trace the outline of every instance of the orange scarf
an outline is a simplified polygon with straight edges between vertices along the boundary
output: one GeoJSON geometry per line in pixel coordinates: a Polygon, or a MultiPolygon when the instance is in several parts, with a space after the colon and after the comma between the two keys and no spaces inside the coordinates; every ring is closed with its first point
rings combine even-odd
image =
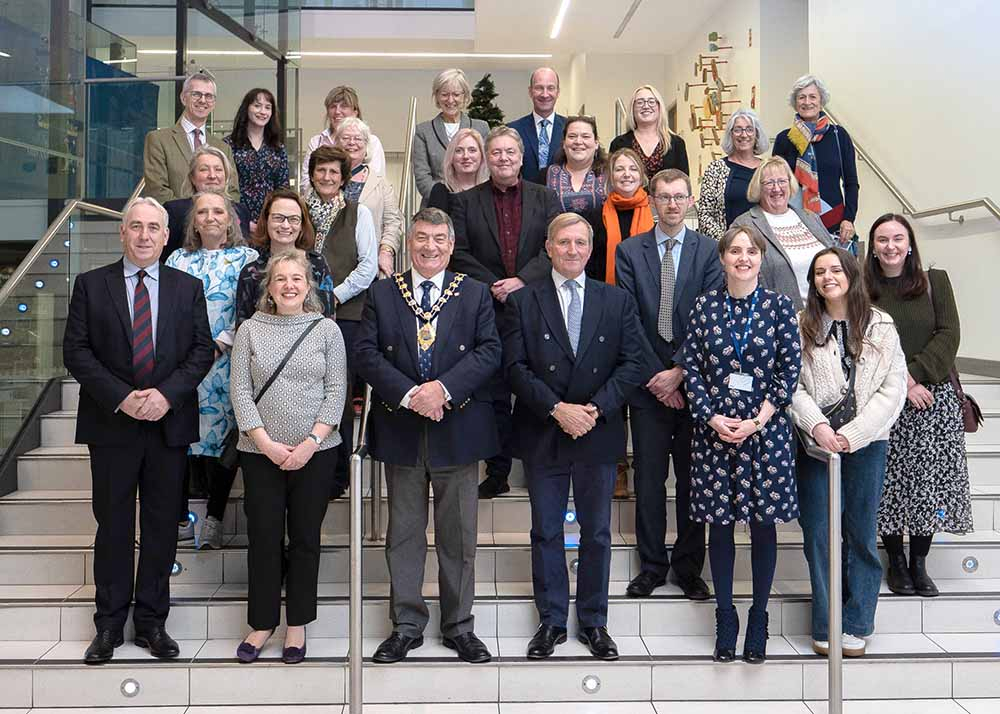
{"type": "Polygon", "coordinates": [[[654,223],[647,192],[641,186],[630,199],[614,192],[609,195],[602,209],[602,217],[607,237],[605,283],[615,285],[615,252],[618,245],[623,240],[617,211],[634,209],[630,230],[627,238],[653,229],[654,223]]]}

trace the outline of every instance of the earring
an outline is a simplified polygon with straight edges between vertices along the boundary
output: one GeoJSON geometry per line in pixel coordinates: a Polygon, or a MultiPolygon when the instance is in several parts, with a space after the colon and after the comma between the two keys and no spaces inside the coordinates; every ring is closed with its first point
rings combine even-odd
{"type": "Polygon", "coordinates": [[[275,302],[273,298],[274,297],[269,294],[267,295],[266,301],[268,305],[273,305],[276,303],[275,302]]]}
{"type": "Polygon", "coordinates": [[[907,255],[911,255],[912,253],[912,247],[910,247],[909,249],[908,247],[907,255]]]}

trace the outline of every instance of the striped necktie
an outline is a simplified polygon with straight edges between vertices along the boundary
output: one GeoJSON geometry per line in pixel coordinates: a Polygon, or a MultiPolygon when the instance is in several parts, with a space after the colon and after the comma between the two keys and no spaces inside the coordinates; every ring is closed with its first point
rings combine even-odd
{"type": "Polygon", "coordinates": [[[192,132],[193,136],[193,144],[194,150],[199,149],[203,144],[201,137],[202,129],[195,127],[192,132]]]}
{"type": "Polygon", "coordinates": [[[147,274],[145,270],[139,270],[137,274],[137,283],[134,294],[133,303],[132,346],[132,360],[135,385],[141,388],[151,386],[151,379],[155,363],[152,327],[150,295],[143,281],[147,274]]]}
{"type": "Polygon", "coordinates": [[[667,342],[673,342],[673,296],[676,278],[672,250],[677,241],[673,238],[668,238],[666,242],[665,251],[661,264],[661,292],[658,316],[658,334],[667,342]]]}

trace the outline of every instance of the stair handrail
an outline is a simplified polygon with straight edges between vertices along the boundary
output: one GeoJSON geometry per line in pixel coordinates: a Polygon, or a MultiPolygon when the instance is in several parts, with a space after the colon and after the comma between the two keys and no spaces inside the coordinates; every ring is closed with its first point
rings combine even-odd
{"type": "MultiPolygon", "coordinates": [[[[946,214],[951,221],[963,224],[966,216],[961,215],[956,218],[952,215],[957,212],[971,210],[977,208],[984,208],[1000,221],[1000,206],[988,196],[944,205],[928,209],[917,210],[913,203],[907,198],[868,151],[858,142],[856,138],[852,137],[852,142],[857,156],[869,166],[872,171],[903,208],[903,213],[914,219],[919,219],[946,214]]],[[[824,112],[836,124],[842,124],[828,108],[824,108],[824,112]]]]}
{"type": "Polygon", "coordinates": [[[619,136],[624,133],[624,129],[627,124],[628,113],[623,101],[620,97],[616,97],[614,104],[614,112],[615,136],[619,136]]]}
{"type": "Polygon", "coordinates": [[[828,487],[829,491],[828,526],[829,549],[828,600],[828,714],[843,714],[843,674],[841,637],[842,629],[842,560],[841,527],[841,456],[813,444],[805,444],[805,450],[810,457],[826,462],[828,467],[828,487]]]}
{"type": "Polygon", "coordinates": [[[412,166],[412,158],[416,121],[417,99],[414,95],[409,98],[409,108],[404,140],[404,148],[399,191],[399,203],[402,220],[403,234],[400,241],[400,248],[395,257],[395,267],[397,271],[403,271],[409,268],[408,249],[406,239],[412,218],[419,206],[419,195],[416,190],[416,186],[412,166]]]}

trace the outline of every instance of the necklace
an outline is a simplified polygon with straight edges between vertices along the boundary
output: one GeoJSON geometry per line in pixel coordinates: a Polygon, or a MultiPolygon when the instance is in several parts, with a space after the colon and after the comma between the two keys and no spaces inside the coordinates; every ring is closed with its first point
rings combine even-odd
{"type": "Polygon", "coordinates": [[[403,273],[395,273],[393,277],[403,299],[422,323],[417,333],[418,348],[422,351],[426,351],[433,346],[436,336],[432,323],[449,299],[460,294],[457,289],[466,276],[461,273],[455,274],[451,282],[428,312],[422,309],[416,302],[410,290],[406,285],[403,273]]]}

